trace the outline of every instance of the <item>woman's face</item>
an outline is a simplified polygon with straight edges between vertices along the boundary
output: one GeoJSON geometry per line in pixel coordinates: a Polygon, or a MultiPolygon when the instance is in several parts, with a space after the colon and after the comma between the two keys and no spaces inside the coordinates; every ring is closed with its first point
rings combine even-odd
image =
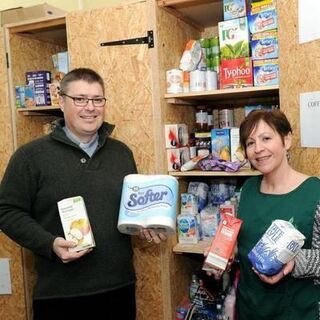
{"type": "Polygon", "coordinates": [[[291,146],[291,133],[282,139],[278,132],[271,127],[264,121],[260,120],[255,127],[248,138],[246,142],[246,151],[247,157],[251,164],[258,170],[263,174],[271,173],[278,169],[282,167],[282,165],[287,164],[287,151],[291,146]]]}

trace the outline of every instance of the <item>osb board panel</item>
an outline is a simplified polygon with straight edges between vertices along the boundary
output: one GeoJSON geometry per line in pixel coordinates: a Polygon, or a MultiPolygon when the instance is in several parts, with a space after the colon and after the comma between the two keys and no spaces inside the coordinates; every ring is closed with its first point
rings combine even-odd
{"type": "Polygon", "coordinates": [[[151,53],[146,44],[137,45],[99,46],[103,42],[145,37],[148,30],[148,19],[145,2],[88,11],[81,14],[76,12],[67,16],[68,47],[70,54],[70,61],[72,68],[83,66],[91,67],[99,72],[105,80],[107,101],[106,110],[106,120],[116,125],[114,136],[128,144],[133,150],[140,172],[149,173],[154,172],[154,146],[151,81],[151,53]]]}
{"type": "MultiPolygon", "coordinates": [[[[65,47],[25,37],[15,34],[10,34],[10,55],[11,59],[10,64],[11,69],[13,86],[12,90],[14,90],[14,86],[19,85],[24,85],[26,80],[25,75],[26,71],[46,70],[53,71],[52,53],[53,54],[67,49],[65,47]]],[[[16,112],[16,125],[17,145],[19,146],[38,137],[43,135],[43,124],[52,120],[52,118],[38,116],[34,117],[27,117],[16,112]]]]}
{"type": "MultiPolygon", "coordinates": [[[[0,258],[8,258],[9,260],[12,286],[12,295],[2,295],[0,298],[0,319],[17,320],[24,320],[26,317],[24,294],[23,276],[22,265],[21,248],[2,233],[0,231],[0,258]]],[[[11,123],[11,115],[9,103],[8,88],[8,81],[5,54],[3,33],[3,29],[0,27],[0,155],[0,181],[2,178],[6,167],[13,150],[13,143],[11,123]]]]}
{"type": "MultiPolygon", "coordinates": [[[[193,107],[180,106],[167,104],[163,97],[166,92],[166,70],[180,67],[178,66],[186,44],[191,39],[200,39],[200,32],[176,17],[161,8],[157,8],[156,12],[158,45],[159,78],[160,82],[159,86],[161,110],[162,114],[162,125],[161,130],[163,139],[159,145],[165,153],[164,134],[164,125],[171,123],[186,123],[190,131],[193,128],[195,119],[193,107]]],[[[177,241],[176,237],[171,237],[163,251],[163,268],[167,274],[163,278],[163,285],[164,289],[167,293],[164,299],[164,307],[165,319],[172,319],[174,316],[175,309],[181,298],[185,293],[188,276],[184,276],[190,273],[190,265],[187,260],[177,259],[172,250],[177,241]]],[[[163,165],[163,172],[166,173],[166,161],[164,158],[163,165]]]]}
{"type": "Polygon", "coordinates": [[[279,49],[280,55],[279,59],[280,73],[280,107],[288,117],[293,129],[293,146],[290,152],[291,162],[294,168],[307,174],[320,176],[320,150],[316,148],[306,148],[300,146],[300,138],[299,97],[300,93],[316,91],[319,91],[320,81],[319,77],[320,71],[320,58],[319,54],[320,40],[316,40],[305,44],[299,44],[298,30],[298,0],[287,1],[283,0],[278,0],[279,32],[279,49]]]}
{"type": "Polygon", "coordinates": [[[16,244],[12,241],[6,236],[2,233],[0,233],[0,258],[9,258],[10,274],[12,289],[12,294],[8,295],[0,295],[0,319],[17,320],[26,320],[26,309],[24,297],[25,297],[24,291],[23,276],[22,260],[21,251],[21,247],[16,244]]]}
{"type": "MultiPolygon", "coordinates": [[[[106,121],[116,125],[113,136],[127,144],[133,150],[137,164],[139,173],[154,173],[157,169],[155,165],[155,150],[154,119],[152,97],[152,84],[151,73],[152,63],[151,58],[153,49],[148,49],[146,44],[139,45],[99,46],[103,42],[145,37],[149,28],[149,12],[145,1],[87,11],[75,12],[67,15],[68,50],[69,50],[71,68],[80,67],[89,67],[98,71],[102,76],[105,82],[107,102],[106,109],[106,121]]],[[[134,262],[137,279],[137,319],[141,320],[148,319],[163,319],[162,307],[161,262],[160,246],[146,246],[145,242],[138,239],[133,239],[134,253],[134,262]]]]}
{"type": "Polygon", "coordinates": [[[211,27],[205,28],[201,35],[203,39],[204,38],[210,38],[214,36],[218,36],[218,26],[215,26],[211,27]]]}
{"type": "Polygon", "coordinates": [[[16,120],[17,126],[16,124],[17,145],[20,146],[26,143],[44,135],[45,134],[45,130],[44,126],[52,121],[57,118],[50,116],[24,116],[23,114],[16,112],[16,120]]]}

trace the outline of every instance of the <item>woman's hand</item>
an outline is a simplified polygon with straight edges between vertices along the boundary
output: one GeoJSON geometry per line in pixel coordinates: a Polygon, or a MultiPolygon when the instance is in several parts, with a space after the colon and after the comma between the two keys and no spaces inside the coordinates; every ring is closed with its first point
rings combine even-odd
{"type": "Polygon", "coordinates": [[[270,284],[275,284],[285,277],[287,275],[293,270],[295,264],[294,259],[285,264],[282,270],[278,273],[272,276],[268,276],[260,273],[256,270],[253,267],[253,270],[263,282],[270,284]]]}
{"type": "MultiPolygon", "coordinates": [[[[220,280],[224,272],[229,272],[231,269],[232,264],[234,259],[233,258],[228,261],[228,263],[226,269],[224,270],[210,266],[206,265],[206,263],[203,264],[202,270],[206,271],[206,274],[209,276],[213,276],[215,280],[220,280]]],[[[204,256],[207,257],[210,247],[207,247],[204,252],[204,256]]]]}
{"type": "Polygon", "coordinates": [[[161,241],[165,241],[167,240],[167,236],[162,232],[158,232],[158,233],[153,229],[152,229],[145,228],[140,230],[140,237],[141,239],[145,239],[148,243],[154,242],[157,244],[161,243],[161,241]]]}

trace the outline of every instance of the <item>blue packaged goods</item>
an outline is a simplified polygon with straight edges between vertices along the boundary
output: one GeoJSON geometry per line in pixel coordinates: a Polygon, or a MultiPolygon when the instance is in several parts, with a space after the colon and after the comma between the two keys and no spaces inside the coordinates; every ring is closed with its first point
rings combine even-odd
{"type": "Polygon", "coordinates": [[[293,259],[303,245],[305,237],[289,222],[284,220],[275,220],[266,231],[261,238],[249,253],[248,257],[254,268],[259,272],[270,276],[278,273],[286,263],[293,259]]]}

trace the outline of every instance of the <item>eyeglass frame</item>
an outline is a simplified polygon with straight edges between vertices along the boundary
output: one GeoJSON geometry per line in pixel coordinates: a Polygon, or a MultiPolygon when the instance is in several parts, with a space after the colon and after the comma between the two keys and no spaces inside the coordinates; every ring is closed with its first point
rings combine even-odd
{"type": "Polygon", "coordinates": [[[68,97],[73,100],[73,102],[76,107],[80,107],[84,108],[84,107],[88,106],[89,101],[92,101],[92,105],[96,108],[101,108],[105,106],[106,102],[106,98],[104,97],[91,98],[79,96],[71,96],[65,93],[62,93],[61,91],[60,96],[64,96],[68,97]],[[86,104],[82,105],[77,104],[75,100],[77,99],[82,99],[86,100],[86,104]],[[100,106],[101,105],[97,106],[95,104],[95,100],[98,99],[104,100],[104,104],[100,106]]]}

